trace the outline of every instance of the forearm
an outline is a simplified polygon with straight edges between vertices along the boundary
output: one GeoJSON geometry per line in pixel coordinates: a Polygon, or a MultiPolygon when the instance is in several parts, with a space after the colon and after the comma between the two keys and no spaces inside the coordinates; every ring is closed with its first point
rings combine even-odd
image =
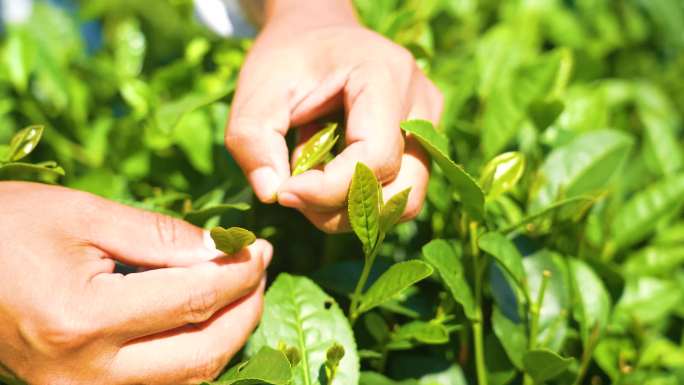
{"type": "Polygon", "coordinates": [[[265,24],[275,24],[283,22],[290,26],[305,28],[356,23],[357,20],[351,0],[266,0],[265,7],[265,24]]]}

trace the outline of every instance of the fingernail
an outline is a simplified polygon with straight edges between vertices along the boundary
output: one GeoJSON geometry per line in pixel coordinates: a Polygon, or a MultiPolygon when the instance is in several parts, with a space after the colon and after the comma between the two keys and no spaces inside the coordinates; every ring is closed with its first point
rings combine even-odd
{"type": "Polygon", "coordinates": [[[278,202],[283,206],[293,208],[304,208],[304,202],[296,195],[292,193],[286,192],[282,192],[278,194],[278,202]]]}
{"type": "Polygon", "coordinates": [[[271,244],[267,243],[264,249],[262,256],[265,268],[269,266],[272,259],[273,253],[273,248],[271,244]]]}
{"type": "Polygon", "coordinates": [[[253,171],[250,176],[253,187],[258,198],[265,203],[274,203],[277,199],[277,191],[280,185],[280,179],[274,170],[269,167],[263,167],[253,171]]]}
{"type": "Polygon", "coordinates": [[[214,241],[211,236],[210,231],[205,229],[203,232],[203,241],[205,248],[209,250],[210,252],[205,260],[212,260],[216,258],[224,255],[224,253],[217,249],[214,241]]]}

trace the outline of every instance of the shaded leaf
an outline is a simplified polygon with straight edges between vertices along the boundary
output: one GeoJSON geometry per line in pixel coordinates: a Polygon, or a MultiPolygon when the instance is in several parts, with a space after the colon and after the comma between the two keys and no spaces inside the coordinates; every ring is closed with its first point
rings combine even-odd
{"type": "Polygon", "coordinates": [[[467,317],[471,319],[475,318],[475,303],[472,291],[465,277],[461,257],[461,248],[455,249],[445,240],[436,239],[422,247],[422,253],[425,260],[433,266],[440,276],[453,297],[462,306],[467,317]]]}
{"type": "Polygon", "coordinates": [[[495,307],[492,314],[492,324],[493,330],[498,339],[511,362],[520,370],[524,369],[523,362],[523,356],[527,350],[528,340],[524,324],[512,320],[504,315],[499,309],[495,307]]]}
{"type": "Polygon", "coordinates": [[[486,252],[494,257],[522,290],[526,290],[525,279],[525,273],[522,261],[522,255],[511,241],[501,234],[496,232],[489,232],[482,235],[478,240],[479,247],[486,252]]]}
{"type": "Polygon", "coordinates": [[[527,352],[524,356],[523,360],[525,371],[528,374],[534,379],[536,383],[541,383],[554,378],[561,374],[570,366],[574,359],[563,357],[549,350],[543,349],[536,349],[527,352]]]}
{"type": "Polygon", "coordinates": [[[569,260],[570,277],[572,281],[575,300],[575,316],[579,324],[583,343],[586,349],[589,345],[589,339],[593,329],[598,327],[599,333],[606,328],[609,319],[611,304],[610,297],[603,283],[598,275],[593,271],[591,267],[584,262],[574,258],[569,260]]]}

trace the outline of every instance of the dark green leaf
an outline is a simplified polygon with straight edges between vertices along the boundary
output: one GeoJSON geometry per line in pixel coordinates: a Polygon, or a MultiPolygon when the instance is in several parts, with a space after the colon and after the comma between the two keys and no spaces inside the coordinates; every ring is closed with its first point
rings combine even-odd
{"type": "Polygon", "coordinates": [[[254,234],[250,231],[239,227],[231,227],[227,229],[220,227],[215,227],[211,229],[210,234],[214,242],[217,249],[229,255],[232,255],[255,242],[256,238],[254,234]]]}
{"type": "Polygon", "coordinates": [[[519,369],[523,370],[523,356],[527,350],[528,342],[525,327],[522,323],[517,323],[505,316],[498,308],[494,308],[492,315],[492,324],[493,330],[498,339],[511,362],[519,369]]]}
{"type": "Polygon", "coordinates": [[[479,239],[478,244],[481,249],[494,257],[497,261],[519,286],[521,290],[526,290],[525,280],[525,273],[522,261],[522,255],[511,241],[501,234],[496,232],[491,232],[483,234],[479,239]]]}
{"type": "Polygon", "coordinates": [[[481,188],[475,181],[463,168],[452,161],[448,155],[448,141],[438,133],[430,122],[422,120],[413,120],[411,121],[406,121],[401,124],[402,129],[416,138],[440,167],[460,196],[464,208],[469,215],[474,219],[478,220],[482,218],[484,213],[484,195],[481,188]]]}
{"type": "Polygon", "coordinates": [[[394,265],[381,275],[362,296],[358,310],[359,315],[391,299],[409,287],[421,280],[429,276],[433,270],[429,265],[421,261],[415,260],[401,262],[394,265]]]}
{"type": "Polygon", "coordinates": [[[392,333],[391,341],[388,345],[389,349],[399,348],[400,349],[413,347],[413,340],[423,344],[446,344],[449,340],[449,332],[443,324],[432,321],[427,322],[423,321],[412,321],[401,326],[392,333]]]}

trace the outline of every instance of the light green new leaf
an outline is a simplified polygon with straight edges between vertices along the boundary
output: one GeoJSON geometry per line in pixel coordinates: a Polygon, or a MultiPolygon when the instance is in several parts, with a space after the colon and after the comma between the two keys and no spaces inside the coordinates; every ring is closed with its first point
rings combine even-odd
{"type": "Polygon", "coordinates": [[[574,358],[565,358],[552,351],[544,349],[536,349],[527,352],[523,357],[523,361],[525,372],[531,376],[535,381],[535,383],[543,383],[560,375],[572,364],[574,358]]]}
{"type": "Polygon", "coordinates": [[[406,207],[411,189],[410,187],[391,197],[382,207],[380,211],[380,217],[379,230],[382,235],[390,231],[392,227],[399,221],[406,207]]]}
{"type": "Polygon", "coordinates": [[[628,256],[622,267],[625,274],[632,277],[645,276],[643,275],[654,276],[666,276],[677,270],[679,267],[684,265],[684,241],[680,240],[679,244],[648,246],[628,256]]]}
{"type": "Polygon", "coordinates": [[[512,242],[502,234],[495,232],[484,233],[479,239],[478,242],[480,249],[493,256],[497,261],[511,277],[522,290],[526,290],[525,277],[525,273],[522,261],[523,259],[521,254],[512,242]]]}
{"type": "Polygon", "coordinates": [[[231,227],[227,229],[220,227],[213,227],[210,232],[211,237],[214,241],[216,248],[221,251],[229,255],[232,255],[255,242],[256,238],[254,234],[250,231],[239,227],[231,227]]]}
{"type": "Polygon", "coordinates": [[[504,315],[498,307],[495,307],[492,314],[492,326],[494,333],[501,344],[512,364],[522,371],[523,367],[523,356],[527,350],[528,340],[524,324],[515,322],[504,315]]]}
{"type": "Polygon", "coordinates": [[[332,298],[323,292],[317,285],[307,278],[294,276],[284,273],[279,275],[266,294],[264,311],[261,324],[249,341],[246,349],[249,355],[266,346],[276,346],[283,344],[296,347],[301,354],[301,361],[294,369],[293,385],[324,385],[319,375],[325,365],[327,350],[337,342],[344,347],[345,353],[341,360],[333,385],[357,385],[359,380],[359,361],[353,334],[346,317],[332,298]]]}
{"type": "Polygon", "coordinates": [[[415,260],[396,263],[380,276],[362,296],[358,310],[359,315],[391,299],[409,287],[432,274],[433,269],[427,264],[421,261],[415,260]]]}
{"type": "Polygon", "coordinates": [[[655,229],[658,219],[669,213],[684,202],[684,174],[679,174],[674,176],[660,180],[634,195],[622,208],[615,217],[611,225],[611,231],[614,241],[618,247],[625,247],[637,243],[645,238],[655,229]]]}
{"type": "Polygon", "coordinates": [[[348,196],[348,210],[349,220],[352,228],[362,244],[364,252],[366,256],[370,255],[374,249],[378,240],[379,234],[380,206],[380,186],[372,170],[362,163],[357,163],[354,175],[352,179],[348,196]]]}
{"type": "Polygon", "coordinates": [[[33,164],[20,162],[1,164],[0,167],[0,179],[20,178],[25,175],[45,175],[50,177],[65,176],[65,170],[52,161],[33,164]]]}
{"type": "Polygon", "coordinates": [[[461,248],[456,249],[449,244],[446,240],[436,239],[423,246],[422,253],[425,260],[433,266],[439,274],[448,289],[455,300],[463,307],[465,315],[470,319],[475,318],[475,303],[472,291],[465,277],[461,257],[461,248]]]}
{"type": "Polygon", "coordinates": [[[216,381],[204,384],[217,385],[230,385],[239,384],[243,385],[256,384],[286,385],[292,380],[292,370],[290,362],[283,352],[269,347],[264,346],[253,356],[246,362],[241,363],[230,369],[216,381]]]}
{"type": "Polygon", "coordinates": [[[605,329],[609,320],[611,301],[607,290],[600,278],[586,263],[578,259],[573,258],[568,261],[573,290],[575,299],[574,304],[574,314],[580,326],[580,331],[583,343],[586,349],[589,345],[589,339],[594,328],[598,328],[599,333],[605,329]]]}
{"type": "Polygon", "coordinates": [[[485,166],[481,174],[480,183],[488,199],[493,199],[506,192],[511,190],[515,186],[522,176],[525,169],[525,159],[524,154],[517,152],[508,152],[499,155],[488,162],[485,166]]]}
{"type": "Polygon", "coordinates": [[[554,150],[546,159],[540,168],[536,183],[537,190],[532,192],[532,198],[530,204],[530,212],[535,213],[542,210],[560,199],[565,199],[595,192],[605,187],[620,169],[629,154],[633,141],[631,137],[623,132],[605,129],[592,131],[582,135],[569,143],[554,150]]]}
{"type": "Polygon", "coordinates": [[[36,147],[42,136],[45,127],[41,125],[33,125],[25,128],[16,133],[12,138],[9,145],[9,150],[6,156],[8,162],[14,162],[23,158],[32,152],[36,147]]]}
{"type": "Polygon", "coordinates": [[[458,165],[451,160],[448,155],[448,142],[446,138],[440,135],[429,121],[421,120],[406,121],[401,123],[401,128],[406,132],[414,136],[432,157],[442,170],[460,196],[464,209],[473,219],[478,220],[482,219],[484,212],[484,194],[482,190],[475,180],[464,170],[462,166],[458,165]]]}
{"type": "Polygon", "coordinates": [[[337,123],[329,123],[321,130],[314,135],[305,143],[299,156],[293,168],[292,175],[295,176],[315,167],[324,161],[336,143],[340,135],[335,135],[337,127],[337,123]]]}
{"type": "Polygon", "coordinates": [[[117,25],[114,32],[114,62],[118,75],[122,78],[133,78],[138,76],[142,70],[147,43],[145,36],[141,30],[139,20],[132,18],[121,20],[117,25]]]}

